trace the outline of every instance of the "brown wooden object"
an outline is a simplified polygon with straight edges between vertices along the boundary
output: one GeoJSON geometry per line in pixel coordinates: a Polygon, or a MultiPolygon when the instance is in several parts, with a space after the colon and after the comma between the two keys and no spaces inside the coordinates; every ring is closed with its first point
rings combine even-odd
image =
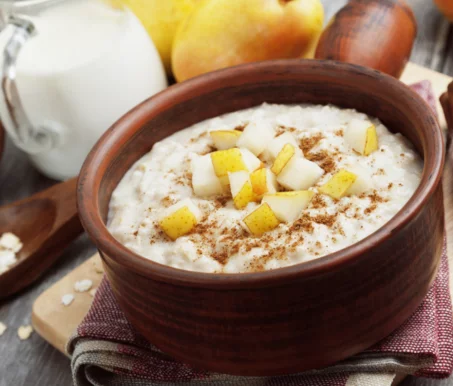
{"type": "Polygon", "coordinates": [[[273,375],[296,372],[325,366],[361,351],[380,340],[404,322],[420,304],[436,274],[443,244],[444,222],[441,177],[444,160],[444,146],[441,130],[432,109],[416,94],[400,82],[382,73],[351,64],[328,61],[302,60],[282,60],[249,64],[207,74],[171,87],[135,108],[107,131],[91,152],[81,172],[78,189],[78,207],[83,225],[100,250],[106,272],[118,302],[130,321],[142,334],[165,352],[196,367],[219,372],[246,375],[273,375]],[[135,254],[114,239],[105,226],[111,194],[126,171],[158,141],[194,123],[226,113],[258,105],[263,102],[288,104],[295,103],[333,104],[347,108],[353,108],[379,118],[392,130],[406,135],[424,159],[424,169],[420,186],[402,210],[382,228],[357,244],[317,260],[267,272],[242,274],[207,274],[180,270],[156,263],[135,254]]]}
{"type": "Polygon", "coordinates": [[[78,236],[83,230],[77,214],[76,199],[76,192],[77,178],[55,185],[30,197],[0,208],[0,233],[11,232],[17,235],[21,240],[24,246],[18,254],[18,262],[7,271],[0,275],[0,299],[10,296],[31,284],[43,274],[58,258],[66,246],[78,236]]]}
{"type": "Polygon", "coordinates": [[[332,19],[322,34],[315,55],[317,59],[335,60],[362,65],[382,71],[397,78],[400,77],[410,56],[417,30],[415,17],[411,9],[404,0],[351,0],[332,19]]]}

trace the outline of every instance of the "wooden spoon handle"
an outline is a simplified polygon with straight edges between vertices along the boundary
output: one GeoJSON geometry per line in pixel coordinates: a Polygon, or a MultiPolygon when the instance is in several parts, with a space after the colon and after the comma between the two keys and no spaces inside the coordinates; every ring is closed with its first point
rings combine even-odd
{"type": "Polygon", "coordinates": [[[351,0],[332,19],[322,34],[318,44],[315,56],[318,59],[336,60],[365,66],[382,71],[395,77],[399,78],[402,73],[410,55],[417,30],[415,18],[411,9],[404,0],[351,0]]]}

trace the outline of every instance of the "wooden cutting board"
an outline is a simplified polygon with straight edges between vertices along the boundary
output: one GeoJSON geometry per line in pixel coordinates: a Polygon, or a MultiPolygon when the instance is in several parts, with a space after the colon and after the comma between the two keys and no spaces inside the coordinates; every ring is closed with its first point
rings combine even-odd
{"type": "MultiPolygon", "coordinates": [[[[97,288],[102,278],[102,267],[100,257],[96,254],[44,292],[34,303],[32,317],[32,322],[35,329],[41,336],[53,346],[66,355],[65,349],[66,343],[86,314],[94,298],[87,292],[78,294],[74,290],[74,282],[88,278],[93,281],[93,288],[97,288]],[[69,293],[75,294],[75,299],[69,307],[62,306],[61,297],[69,293]]],[[[448,85],[453,79],[447,76],[414,64],[409,63],[402,77],[402,81],[409,84],[426,79],[430,80],[434,89],[437,99],[446,90],[448,85]]],[[[453,165],[447,163],[443,180],[448,242],[447,246],[451,262],[452,269],[453,267],[453,165]]],[[[438,101],[438,111],[442,128],[446,125],[440,104],[438,101]]],[[[450,275],[451,289],[453,289],[453,275],[450,275]]]]}

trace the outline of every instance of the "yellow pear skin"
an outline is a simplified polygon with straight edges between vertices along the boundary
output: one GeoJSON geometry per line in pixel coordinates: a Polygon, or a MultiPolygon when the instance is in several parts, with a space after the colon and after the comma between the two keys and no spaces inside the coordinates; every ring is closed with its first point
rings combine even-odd
{"type": "Polygon", "coordinates": [[[173,42],[178,28],[180,24],[192,11],[195,5],[202,0],[117,0],[123,2],[137,17],[142,23],[151,37],[160,55],[168,75],[171,71],[171,55],[173,42]]]}
{"type": "Polygon", "coordinates": [[[188,17],[181,23],[173,43],[172,59],[173,73],[179,82],[207,72],[239,64],[281,58],[306,58],[312,57],[321,33],[324,19],[324,11],[320,0],[202,0],[188,17]]]}

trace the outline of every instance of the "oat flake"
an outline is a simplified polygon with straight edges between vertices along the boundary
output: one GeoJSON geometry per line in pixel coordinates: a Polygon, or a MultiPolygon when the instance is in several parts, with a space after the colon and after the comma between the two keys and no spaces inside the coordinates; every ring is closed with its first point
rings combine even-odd
{"type": "Polygon", "coordinates": [[[28,325],[24,326],[19,327],[18,331],[18,335],[21,340],[25,340],[29,339],[29,338],[33,332],[33,330],[32,326],[28,325]]]}
{"type": "Polygon", "coordinates": [[[66,294],[62,296],[61,301],[64,306],[68,306],[72,303],[74,299],[74,295],[72,294],[66,294]]]}
{"type": "Polygon", "coordinates": [[[78,281],[75,283],[74,288],[76,292],[86,292],[90,290],[93,284],[92,281],[88,279],[83,279],[85,280],[78,281]]]}
{"type": "Polygon", "coordinates": [[[0,323],[0,336],[2,336],[6,330],[7,328],[7,326],[1,322],[0,323]]]}

